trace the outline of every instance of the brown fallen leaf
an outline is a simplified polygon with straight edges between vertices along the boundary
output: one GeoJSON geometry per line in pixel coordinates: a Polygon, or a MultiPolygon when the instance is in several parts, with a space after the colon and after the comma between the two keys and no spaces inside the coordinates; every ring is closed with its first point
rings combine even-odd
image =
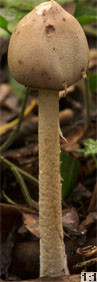
{"type": "MultiPolygon", "coordinates": [[[[64,143],[64,149],[67,151],[74,151],[75,147],[74,149],[75,144],[79,142],[79,140],[83,137],[84,133],[84,128],[82,124],[78,125],[79,124],[75,124],[73,127],[73,125],[68,127],[67,129],[65,128],[63,128],[62,132],[63,132],[64,137],[66,138],[68,142],[66,143],[64,143]],[[65,129],[65,132],[64,130],[65,129]]],[[[63,143],[62,140],[61,143],[63,143]]]]}
{"type": "Polygon", "coordinates": [[[37,215],[25,213],[25,215],[23,212],[23,216],[24,224],[27,230],[29,230],[31,234],[35,235],[37,238],[40,238],[39,229],[39,216],[37,215]]]}
{"type": "Polygon", "coordinates": [[[78,248],[77,251],[78,254],[82,255],[82,256],[87,258],[88,257],[92,257],[92,256],[97,254],[97,246],[92,246],[94,245],[90,246],[87,246],[83,248],[78,248]]]}
{"type": "Polygon", "coordinates": [[[72,209],[68,209],[63,216],[62,219],[64,229],[66,228],[71,231],[76,233],[78,231],[79,227],[79,217],[76,209],[74,208],[70,208],[72,209]]]}
{"type": "Polygon", "coordinates": [[[81,268],[90,266],[96,263],[97,263],[97,258],[94,258],[90,259],[86,261],[79,263],[74,266],[75,270],[77,268],[81,268]]]}
{"type": "Polygon", "coordinates": [[[64,125],[65,123],[69,122],[73,119],[74,115],[74,113],[71,109],[67,108],[67,109],[60,111],[59,115],[60,121],[60,125],[64,125]]]}

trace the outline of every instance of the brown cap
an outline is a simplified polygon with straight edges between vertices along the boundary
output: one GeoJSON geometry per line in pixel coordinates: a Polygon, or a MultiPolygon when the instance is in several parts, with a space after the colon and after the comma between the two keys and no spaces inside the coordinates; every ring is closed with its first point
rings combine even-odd
{"type": "Polygon", "coordinates": [[[17,25],[11,37],[9,45],[8,56],[8,61],[10,70],[15,79],[22,84],[34,88],[49,89],[60,90],[64,89],[65,85],[69,86],[80,79],[83,71],[86,72],[88,67],[89,59],[89,51],[87,41],[83,30],[80,25],[75,18],[68,13],[58,4],[54,1],[50,1],[41,4],[32,11],[25,16],[17,25]]]}

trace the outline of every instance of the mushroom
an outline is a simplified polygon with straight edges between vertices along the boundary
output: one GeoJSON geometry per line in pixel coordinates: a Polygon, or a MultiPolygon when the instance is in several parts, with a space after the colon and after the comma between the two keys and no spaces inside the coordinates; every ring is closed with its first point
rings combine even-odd
{"type": "Polygon", "coordinates": [[[80,25],[75,18],[68,13],[58,4],[54,1],[50,1],[41,4],[23,18],[17,25],[10,39],[8,53],[8,61],[10,70],[15,79],[22,84],[32,88],[39,90],[39,201],[40,233],[40,276],[59,276],[69,273],[68,269],[64,243],[63,240],[62,215],[61,198],[60,162],[59,117],[59,91],[65,89],[80,79],[87,71],[89,60],[89,51],[87,41],[84,33],[80,25]]]}

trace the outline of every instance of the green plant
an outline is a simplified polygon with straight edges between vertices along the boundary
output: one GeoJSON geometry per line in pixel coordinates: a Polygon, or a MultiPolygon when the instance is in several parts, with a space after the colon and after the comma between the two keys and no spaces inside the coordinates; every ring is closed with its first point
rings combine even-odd
{"type": "MultiPolygon", "coordinates": [[[[0,154],[0,160],[2,165],[3,165],[11,171],[15,177],[17,182],[18,182],[21,189],[21,191],[25,199],[27,205],[31,208],[32,208],[32,202],[30,194],[24,180],[25,178],[26,179],[31,183],[34,183],[37,187],[38,185],[38,181],[35,177],[31,176],[31,175],[15,165],[11,162],[2,156],[0,154]],[[22,178],[24,177],[24,179],[22,178]]],[[[16,204],[12,199],[8,197],[5,191],[5,189],[3,189],[2,193],[4,198],[6,199],[8,203],[15,204],[16,204]]]]}
{"type": "Polygon", "coordinates": [[[71,192],[75,186],[80,172],[81,163],[69,153],[67,152],[63,149],[61,149],[60,162],[61,160],[60,165],[61,180],[62,184],[62,199],[64,200],[71,192]]]}
{"type": "Polygon", "coordinates": [[[84,145],[84,149],[80,149],[76,151],[79,153],[83,153],[85,157],[87,157],[91,156],[95,162],[97,167],[97,156],[96,158],[97,150],[97,140],[90,139],[86,139],[88,140],[85,140],[84,145]]]}

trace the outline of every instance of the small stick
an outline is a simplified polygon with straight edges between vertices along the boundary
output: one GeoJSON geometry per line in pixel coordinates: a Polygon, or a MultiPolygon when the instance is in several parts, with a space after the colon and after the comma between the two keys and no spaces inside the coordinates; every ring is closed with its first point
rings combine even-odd
{"type": "Polygon", "coordinates": [[[94,208],[96,207],[97,195],[97,182],[94,187],[94,189],[92,197],[88,208],[88,212],[91,212],[93,209],[94,208]]]}

